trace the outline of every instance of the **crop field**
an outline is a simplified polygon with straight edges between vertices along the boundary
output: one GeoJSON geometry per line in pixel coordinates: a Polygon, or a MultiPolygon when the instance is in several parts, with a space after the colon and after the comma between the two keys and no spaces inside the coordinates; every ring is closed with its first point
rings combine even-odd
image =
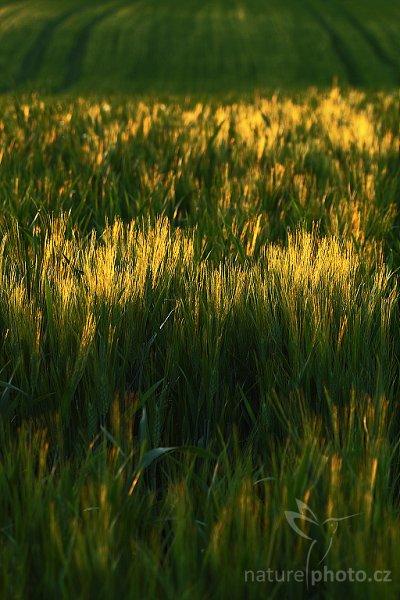
{"type": "MultiPolygon", "coordinates": [[[[295,582],[280,586],[244,583],[243,570],[304,566],[309,546],[282,521],[298,497],[325,517],[362,513],[344,526],[331,551],[329,564],[341,568],[348,561],[355,569],[395,571],[400,548],[398,521],[398,352],[400,343],[397,275],[400,259],[398,236],[399,158],[398,93],[370,96],[333,89],[324,94],[310,92],[296,99],[279,97],[229,105],[177,104],[46,100],[2,101],[0,202],[3,208],[0,278],[2,457],[0,470],[1,560],[2,597],[26,597],[34,580],[37,597],[94,597],[100,587],[103,597],[225,597],[260,597],[260,593],[302,597],[305,589],[295,582]]],[[[351,583],[345,588],[349,597],[375,597],[384,584],[351,583]]],[[[386,597],[396,597],[400,588],[396,582],[385,585],[386,597]]],[[[344,583],[329,588],[330,597],[342,596],[344,583]]]]}
{"type": "Polygon", "coordinates": [[[0,599],[184,599],[396,599],[400,597],[399,561],[400,551],[400,287],[400,72],[399,7],[395,2],[295,0],[234,2],[56,2],[0,2],[0,150],[0,599]]]}
{"type": "Polygon", "coordinates": [[[400,4],[394,0],[217,0],[116,0],[107,2],[91,0],[28,0],[0,2],[0,92],[36,88],[49,93],[68,90],[114,92],[163,93],[216,93],[247,92],[252,89],[297,88],[313,85],[330,86],[335,77],[340,83],[377,89],[400,85],[400,4]]]}

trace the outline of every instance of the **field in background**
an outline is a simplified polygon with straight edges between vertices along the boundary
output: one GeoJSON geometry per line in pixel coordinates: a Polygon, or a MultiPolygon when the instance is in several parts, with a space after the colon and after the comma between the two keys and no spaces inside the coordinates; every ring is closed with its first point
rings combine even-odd
{"type": "MultiPolygon", "coordinates": [[[[399,358],[400,339],[397,271],[400,266],[398,202],[400,190],[398,92],[372,95],[333,88],[325,93],[312,91],[293,97],[283,95],[232,104],[136,102],[123,100],[53,99],[39,96],[1,99],[0,140],[0,201],[2,208],[0,266],[0,412],[0,596],[8,598],[33,598],[211,598],[309,597],[304,583],[244,583],[244,570],[305,570],[309,543],[288,526],[284,510],[297,510],[296,499],[307,503],[321,520],[361,513],[340,525],[327,560],[329,569],[390,570],[392,582],[320,584],[312,592],[331,598],[398,598],[399,358]]],[[[331,532],[314,526],[306,532],[326,550],[331,532]]],[[[312,555],[310,565],[315,570],[324,551],[312,555]]]]}
{"type": "Polygon", "coordinates": [[[231,1],[225,0],[191,0],[187,3],[177,0],[148,0],[101,2],[3,1],[0,5],[0,92],[33,88],[48,92],[56,92],[79,89],[87,91],[157,93],[236,93],[253,89],[298,88],[311,85],[330,86],[334,78],[342,85],[363,86],[376,89],[394,87],[400,85],[400,4],[391,0],[368,1],[362,0],[264,0],[231,1]]]}

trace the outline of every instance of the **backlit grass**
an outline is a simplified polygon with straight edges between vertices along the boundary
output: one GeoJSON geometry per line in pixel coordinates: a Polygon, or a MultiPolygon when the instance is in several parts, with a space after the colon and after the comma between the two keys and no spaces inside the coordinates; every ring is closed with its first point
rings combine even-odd
{"type": "MultiPolygon", "coordinates": [[[[38,96],[1,99],[0,140],[0,200],[3,210],[0,228],[0,589],[2,597],[203,598],[317,597],[398,598],[399,514],[399,412],[398,204],[400,192],[398,94],[343,93],[336,87],[322,94],[313,90],[294,97],[276,95],[228,104],[200,102],[136,102],[124,99],[57,99],[38,96]],[[296,510],[296,498],[309,505],[320,519],[358,515],[341,523],[324,564],[335,570],[391,571],[391,582],[321,584],[308,592],[304,583],[245,583],[245,571],[305,570],[309,544],[286,523],[285,511],[296,510]]],[[[325,549],[331,532],[306,530],[325,549]]],[[[320,568],[313,554],[311,568],[320,568]]]]}

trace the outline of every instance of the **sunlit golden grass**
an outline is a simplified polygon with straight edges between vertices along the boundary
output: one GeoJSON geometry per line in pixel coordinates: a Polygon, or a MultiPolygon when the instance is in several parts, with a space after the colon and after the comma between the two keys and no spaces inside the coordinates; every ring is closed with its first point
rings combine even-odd
{"type": "MultiPolygon", "coordinates": [[[[370,95],[333,89],[323,94],[313,90],[293,98],[275,96],[227,105],[195,102],[170,103],[28,97],[21,101],[3,98],[0,125],[0,200],[3,210],[0,226],[0,591],[6,597],[26,597],[34,580],[38,597],[94,597],[100,588],[104,597],[177,598],[238,598],[282,597],[305,598],[310,594],[303,584],[245,584],[244,570],[305,569],[308,546],[287,524],[284,511],[296,509],[296,498],[310,506],[321,519],[358,514],[339,529],[326,563],[332,569],[391,570],[392,584],[347,583],[315,588],[316,597],[397,598],[399,467],[399,290],[400,246],[398,242],[399,156],[398,93],[370,95]]],[[[319,533],[321,545],[329,541],[328,531],[319,533]]]]}
{"type": "Polygon", "coordinates": [[[299,221],[320,223],[322,233],[350,236],[362,245],[370,241],[388,241],[392,250],[397,252],[397,236],[393,236],[397,222],[399,124],[398,114],[399,98],[397,93],[369,96],[361,92],[341,93],[338,88],[324,94],[313,91],[293,99],[277,96],[248,103],[240,102],[229,105],[190,103],[97,102],[81,99],[69,102],[32,97],[20,102],[3,100],[0,122],[0,201],[7,212],[31,222],[40,208],[49,211],[71,210],[73,219],[86,233],[93,227],[102,230],[106,219],[167,216],[175,225],[197,226],[207,240],[207,250],[218,256],[237,252],[241,248],[257,256],[259,247],[271,240],[282,239],[288,227],[294,228],[299,221]]]}

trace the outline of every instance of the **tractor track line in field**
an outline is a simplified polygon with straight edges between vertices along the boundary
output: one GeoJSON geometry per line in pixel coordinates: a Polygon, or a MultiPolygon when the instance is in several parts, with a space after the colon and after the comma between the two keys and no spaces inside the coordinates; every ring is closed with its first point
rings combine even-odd
{"type": "Polygon", "coordinates": [[[38,74],[42,65],[43,61],[56,29],[73,15],[82,10],[82,8],[65,12],[57,17],[52,19],[44,24],[42,28],[39,32],[35,41],[29,49],[24,57],[18,74],[16,80],[16,84],[20,86],[29,81],[33,81],[38,74]]]}
{"type": "Polygon", "coordinates": [[[68,54],[67,61],[68,68],[61,88],[64,89],[70,88],[81,76],[83,63],[92,30],[98,25],[128,3],[124,2],[120,2],[111,8],[97,15],[86,24],[77,34],[72,47],[68,54]]]}
{"type": "Polygon", "coordinates": [[[393,72],[396,83],[400,83],[400,68],[399,66],[382,46],[377,38],[359,21],[350,13],[344,7],[340,7],[340,10],[343,16],[349,23],[363,38],[377,58],[381,62],[393,72]]]}
{"type": "Polygon", "coordinates": [[[345,70],[347,78],[349,84],[355,86],[364,84],[365,82],[364,78],[360,72],[347,47],[334,28],[329,23],[321,13],[319,12],[306,0],[304,5],[328,36],[332,47],[343,66],[345,70]]]}

